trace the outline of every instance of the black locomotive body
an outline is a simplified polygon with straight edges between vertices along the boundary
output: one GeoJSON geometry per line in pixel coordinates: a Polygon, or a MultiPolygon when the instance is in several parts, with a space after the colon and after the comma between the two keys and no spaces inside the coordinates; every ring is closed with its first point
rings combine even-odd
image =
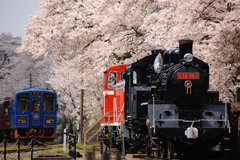
{"type": "Polygon", "coordinates": [[[207,156],[210,148],[222,143],[226,135],[230,132],[229,113],[230,108],[229,104],[219,101],[219,92],[213,89],[209,88],[209,68],[208,64],[193,56],[192,49],[193,40],[188,39],[179,40],[179,48],[167,50],[156,50],[152,51],[152,55],[149,55],[127,66],[125,76],[125,126],[130,133],[127,142],[130,146],[129,149],[134,149],[139,152],[144,148],[147,153],[160,157],[167,158],[173,158],[176,152],[180,157],[181,154],[188,155],[194,154],[207,156]],[[139,144],[144,142],[145,145],[139,144]]]}

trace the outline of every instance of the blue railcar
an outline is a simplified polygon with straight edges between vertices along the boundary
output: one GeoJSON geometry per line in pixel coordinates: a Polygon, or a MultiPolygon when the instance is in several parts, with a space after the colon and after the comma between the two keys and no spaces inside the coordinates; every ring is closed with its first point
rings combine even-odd
{"type": "Polygon", "coordinates": [[[22,91],[15,93],[11,100],[10,111],[10,116],[9,118],[10,124],[11,138],[17,139],[20,134],[21,139],[29,140],[33,135],[35,139],[46,142],[47,141],[52,141],[56,136],[57,111],[57,96],[54,92],[40,88],[26,88],[22,91]]]}

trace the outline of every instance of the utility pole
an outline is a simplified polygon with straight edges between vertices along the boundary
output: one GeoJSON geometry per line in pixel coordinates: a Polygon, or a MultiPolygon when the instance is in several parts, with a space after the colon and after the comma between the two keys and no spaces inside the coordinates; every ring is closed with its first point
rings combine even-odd
{"type": "Polygon", "coordinates": [[[29,76],[30,78],[30,88],[32,88],[32,76],[31,72],[29,76]]]}
{"type": "Polygon", "coordinates": [[[78,144],[82,143],[83,128],[83,101],[84,91],[85,90],[81,89],[80,104],[80,116],[79,117],[80,125],[78,133],[78,144]]]}
{"type": "Polygon", "coordinates": [[[32,88],[32,84],[33,80],[32,81],[32,76],[38,76],[36,75],[32,75],[31,73],[28,75],[23,75],[25,76],[29,76],[30,80],[29,79],[30,84],[30,88],[32,88]]]}

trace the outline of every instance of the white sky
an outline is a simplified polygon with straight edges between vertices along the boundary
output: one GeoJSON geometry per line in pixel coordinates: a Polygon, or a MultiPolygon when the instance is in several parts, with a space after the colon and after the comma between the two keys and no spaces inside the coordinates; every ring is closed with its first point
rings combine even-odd
{"type": "Polygon", "coordinates": [[[0,34],[3,32],[8,32],[12,33],[13,37],[19,36],[23,37],[25,35],[25,31],[23,27],[24,26],[28,24],[28,20],[30,19],[30,15],[36,15],[36,11],[38,11],[42,10],[38,2],[38,0],[0,0],[0,34]]]}

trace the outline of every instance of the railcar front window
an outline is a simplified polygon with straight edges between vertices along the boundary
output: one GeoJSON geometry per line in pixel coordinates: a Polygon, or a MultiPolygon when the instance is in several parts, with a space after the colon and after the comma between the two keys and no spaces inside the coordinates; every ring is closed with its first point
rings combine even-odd
{"type": "Polygon", "coordinates": [[[45,94],[44,97],[43,106],[44,104],[44,111],[49,112],[55,111],[55,106],[54,108],[55,104],[55,95],[51,94],[45,94]]]}
{"type": "Polygon", "coordinates": [[[20,94],[18,95],[17,104],[17,111],[20,112],[24,112],[29,111],[29,98],[28,94],[20,94]]]}
{"type": "Polygon", "coordinates": [[[109,88],[113,88],[113,84],[114,86],[117,82],[117,76],[116,72],[110,72],[108,78],[108,83],[107,87],[109,88]]]}
{"type": "Polygon", "coordinates": [[[39,112],[41,108],[40,105],[40,100],[33,100],[32,107],[32,111],[37,112],[39,112]]]}
{"type": "Polygon", "coordinates": [[[5,116],[8,116],[10,111],[10,102],[5,102],[5,116]]]}

